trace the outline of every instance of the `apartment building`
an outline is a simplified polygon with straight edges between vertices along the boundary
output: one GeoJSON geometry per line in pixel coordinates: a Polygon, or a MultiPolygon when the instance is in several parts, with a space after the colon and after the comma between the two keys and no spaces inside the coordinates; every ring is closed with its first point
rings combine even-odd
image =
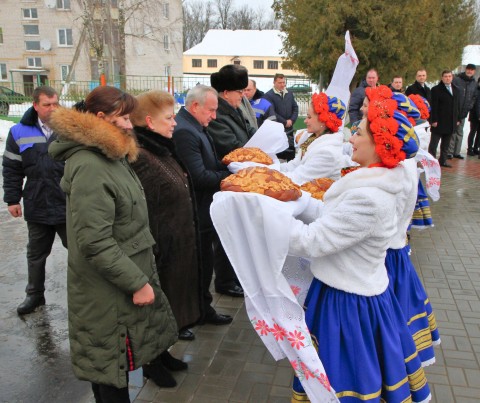
{"type": "Polygon", "coordinates": [[[91,6],[85,14],[82,0],[2,0],[0,10],[0,85],[13,87],[17,91],[29,94],[35,86],[45,82],[54,83],[64,82],[68,78],[70,82],[90,82],[93,89],[99,79],[99,58],[90,38],[94,38],[104,44],[100,60],[104,66],[108,83],[117,83],[122,64],[126,76],[158,76],[182,74],[182,36],[183,25],[181,0],[127,0],[123,2],[116,0],[88,0],[91,6]],[[118,21],[121,11],[125,11],[126,20],[123,31],[118,21]],[[95,31],[85,29],[85,21],[94,20],[95,31]],[[120,32],[124,33],[125,53],[121,52],[120,40],[123,36],[120,32]],[[125,54],[125,61],[121,64],[121,54],[125,54]],[[125,9],[119,10],[119,3],[125,9]]]}

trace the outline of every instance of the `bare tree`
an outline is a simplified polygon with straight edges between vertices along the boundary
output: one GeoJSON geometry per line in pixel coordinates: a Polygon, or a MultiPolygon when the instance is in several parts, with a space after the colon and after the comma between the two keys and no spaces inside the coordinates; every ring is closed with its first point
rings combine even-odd
{"type": "Polygon", "coordinates": [[[82,8],[82,21],[89,47],[98,63],[98,72],[103,81],[106,73],[106,62],[110,61],[110,71],[113,77],[115,70],[115,63],[118,62],[118,71],[123,87],[126,73],[126,38],[131,37],[163,43],[171,28],[181,23],[181,17],[174,19],[169,19],[169,2],[154,0],[78,0],[82,8]]]}
{"type": "Polygon", "coordinates": [[[227,22],[228,29],[242,29],[247,30],[254,29],[254,22],[256,14],[253,9],[252,9],[247,5],[245,5],[239,9],[233,11],[227,22]]]}
{"type": "Polygon", "coordinates": [[[215,0],[214,4],[217,16],[217,25],[219,29],[229,29],[229,23],[230,15],[233,4],[233,0],[215,0]]]}
{"type": "Polygon", "coordinates": [[[183,2],[183,9],[184,24],[183,29],[183,50],[187,50],[201,42],[208,30],[214,27],[213,16],[214,15],[212,3],[210,2],[204,3],[200,1],[193,2],[183,2]]]}

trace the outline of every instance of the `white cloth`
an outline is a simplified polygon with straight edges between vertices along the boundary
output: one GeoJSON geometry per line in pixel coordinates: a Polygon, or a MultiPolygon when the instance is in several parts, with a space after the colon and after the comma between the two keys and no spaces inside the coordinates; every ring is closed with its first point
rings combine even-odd
{"type": "Polygon", "coordinates": [[[349,104],[350,95],[350,91],[349,87],[352,79],[355,74],[359,61],[350,39],[349,31],[347,31],[345,35],[345,51],[339,58],[332,78],[326,92],[327,95],[339,97],[346,106],[349,104]]]}
{"type": "Polygon", "coordinates": [[[440,193],[439,193],[441,182],[441,169],[438,160],[429,153],[428,152],[428,147],[431,136],[429,130],[430,125],[427,121],[422,124],[414,127],[415,132],[420,140],[420,147],[414,159],[421,164],[423,169],[420,171],[425,173],[426,192],[431,197],[433,201],[438,201],[440,197],[440,193]]]}
{"type": "Polygon", "coordinates": [[[334,288],[348,292],[366,296],[378,295],[385,291],[389,282],[384,260],[390,240],[397,230],[396,195],[401,191],[403,174],[401,170],[382,168],[361,168],[350,173],[334,183],[324,195],[324,204],[321,217],[308,225],[297,219],[284,226],[284,230],[288,228],[290,233],[289,254],[309,258],[311,262],[311,269],[315,277],[334,288]]]}
{"type": "Polygon", "coordinates": [[[266,120],[243,147],[255,147],[259,148],[266,153],[272,156],[288,148],[288,139],[284,131],[284,127],[281,123],[268,120],[266,120]]]}
{"type": "Polygon", "coordinates": [[[345,159],[343,152],[343,132],[338,132],[333,134],[325,134],[319,137],[310,144],[302,158],[301,153],[297,153],[294,159],[288,162],[279,164],[279,170],[291,179],[297,184],[301,185],[311,180],[326,177],[335,180],[340,179],[340,170],[344,167],[345,159]]]}
{"type": "Polygon", "coordinates": [[[302,282],[302,275],[308,272],[308,261],[295,259],[288,263],[289,276],[299,279],[292,289],[281,270],[287,256],[289,240],[289,225],[294,219],[292,215],[297,205],[293,202],[284,203],[266,196],[250,193],[219,192],[215,194],[211,207],[211,217],[226,253],[236,272],[245,293],[245,303],[249,317],[256,331],[272,355],[277,360],[287,357],[301,380],[303,386],[312,402],[338,402],[334,391],[326,381],[325,371],[316,351],[306,324],[303,309],[295,297],[304,298],[311,276],[302,282]],[[305,376],[306,371],[314,376],[305,376]]]}
{"type": "Polygon", "coordinates": [[[393,169],[402,171],[402,189],[397,195],[396,208],[398,220],[397,225],[397,231],[391,240],[389,248],[396,249],[402,249],[406,244],[406,236],[408,228],[412,219],[413,212],[415,208],[417,197],[419,176],[418,178],[417,164],[414,158],[403,161],[398,167],[393,169]]]}

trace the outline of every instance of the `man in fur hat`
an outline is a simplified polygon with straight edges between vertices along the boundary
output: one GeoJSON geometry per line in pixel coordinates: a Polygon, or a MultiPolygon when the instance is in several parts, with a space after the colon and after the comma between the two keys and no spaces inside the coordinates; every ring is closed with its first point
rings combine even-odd
{"type": "Polygon", "coordinates": [[[248,72],[245,67],[231,64],[223,66],[218,72],[212,74],[210,78],[212,87],[216,89],[218,93],[218,106],[216,119],[211,121],[208,130],[213,140],[219,160],[227,154],[235,149],[242,147],[254,133],[255,129],[245,117],[239,108],[242,102],[243,96],[243,90],[248,86],[248,72]]]}

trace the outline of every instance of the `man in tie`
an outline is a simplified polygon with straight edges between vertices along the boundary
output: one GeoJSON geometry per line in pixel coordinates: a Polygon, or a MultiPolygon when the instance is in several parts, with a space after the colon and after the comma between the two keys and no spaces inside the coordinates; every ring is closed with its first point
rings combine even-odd
{"type": "Polygon", "coordinates": [[[436,157],[436,151],[440,141],[440,153],[439,162],[442,167],[452,167],[447,161],[448,152],[452,135],[460,122],[459,113],[459,92],[458,88],[452,85],[453,75],[452,71],[448,70],[443,70],[440,83],[432,88],[431,93],[431,113],[430,117],[431,127],[431,138],[428,150],[430,154],[436,157]]]}
{"type": "Polygon", "coordinates": [[[64,246],[67,247],[65,206],[66,207],[65,195],[60,186],[60,181],[63,175],[64,163],[52,159],[48,153],[48,146],[55,140],[56,136],[49,127],[50,114],[58,107],[58,95],[53,88],[46,86],[40,86],[33,91],[33,106],[27,110],[18,124],[12,127],[8,135],[3,160],[3,177],[4,199],[8,206],[9,213],[16,218],[24,216],[28,230],[27,260],[28,268],[28,281],[25,300],[18,306],[17,311],[19,315],[31,313],[38,307],[45,304],[45,268],[46,260],[50,253],[56,234],[58,234],[64,246]],[[23,197],[23,212],[20,202],[23,197]]]}

